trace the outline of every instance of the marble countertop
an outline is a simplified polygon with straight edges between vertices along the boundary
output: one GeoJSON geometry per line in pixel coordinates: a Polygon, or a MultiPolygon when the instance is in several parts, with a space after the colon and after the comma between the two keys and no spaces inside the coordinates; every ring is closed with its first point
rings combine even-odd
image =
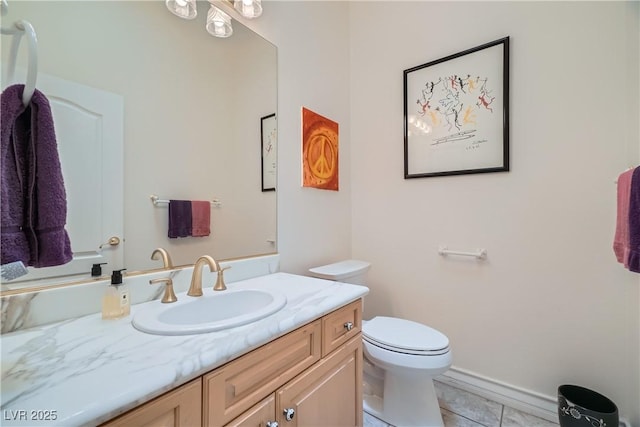
{"type": "MultiPolygon", "coordinates": [[[[1,425],[6,426],[70,426],[95,425],[106,421],[284,334],[367,294],[366,287],[283,273],[277,273],[228,284],[229,289],[255,288],[277,290],[287,295],[287,304],[278,312],[254,323],[222,331],[194,335],[174,336],[151,335],[138,331],[130,323],[136,312],[149,304],[161,304],[155,301],[132,306],[130,317],[116,320],[103,320],[99,313],[3,335],[0,339],[1,351],[1,425]]],[[[181,292],[177,298],[190,298],[181,292]]]]}

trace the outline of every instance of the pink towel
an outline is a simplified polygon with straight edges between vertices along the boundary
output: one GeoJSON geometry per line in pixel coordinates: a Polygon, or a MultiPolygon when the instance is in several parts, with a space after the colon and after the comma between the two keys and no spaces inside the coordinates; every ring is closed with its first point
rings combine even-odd
{"type": "Polygon", "coordinates": [[[210,236],[210,219],[211,203],[208,201],[191,201],[192,213],[192,236],[197,237],[210,236]]]}
{"type": "Polygon", "coordinates": [[[617,183],[617,217],[615,235],[613,245],[613,249],[619,263],[623,263],[625,267],[628,267],[628,262],[630,247],[629,224],[629,211],[630,193],[632,177],[634,170],[630,169],[622,173],[619,177],[617,183]]]}

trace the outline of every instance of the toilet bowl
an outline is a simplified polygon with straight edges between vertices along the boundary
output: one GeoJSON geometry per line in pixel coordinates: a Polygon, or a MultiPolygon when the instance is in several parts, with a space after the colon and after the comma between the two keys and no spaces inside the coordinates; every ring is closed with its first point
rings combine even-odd
{"type": "MultiPolygon", "coordinates": [[[[444,427],[433,382],[433,378],[449,369],[452,362],[452,355],[447,337],[439,331],[422,324],[408,320],[391,317],[377,316],[362,323],[364,362],[363,406],[365,411],[390,424],[397,426],[444,427]]],[[[365,284],[365,275],[371,264],[363,261],[350,260],[315,268],[309,270],[312,276],[346,283],[365,284]]]]}
{"type": "Polygon", "coordinates": [[[384,370],[383,390],[381,396],[376,394],[365,396],[364,405],[366,411],[393,425],[400,426],[418,426],[441,427],[443,423],[432,379],[450,368],[452,361],[452,356],[447,337],[433,328],[404,319],[379,316],[363,323],[363,346],[365,357],[374,365],[384,370]]]}

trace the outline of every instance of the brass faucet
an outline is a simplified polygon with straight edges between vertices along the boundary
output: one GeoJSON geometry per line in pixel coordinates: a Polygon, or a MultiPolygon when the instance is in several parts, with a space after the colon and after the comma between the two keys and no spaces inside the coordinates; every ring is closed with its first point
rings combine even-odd
{"type": "Polygon", "coordinates": [[[151,260],[157,260],[157,258],[158,254],[161,258],[165,269],[169,269],[173,268],[173,266],[171,258],[167,251],[163,248],[157,248],[152,252],[151,256],[151,260]]]}
{"type": "Polygon", "coordinates": [[[150,284],[161,283],[166,283],[165,287],[165,291],[163,297],[161,301],[163,303],[172,303],[177,301],[177,298],[174,292],[172,279],[169,277],[165,278],[161,278],[153,279],[149,281],[150,284]]]}
{"type": "Polygon", "coordinates": [[[192,296],[203,296],[202,287],[202,269],[204,264],[208,265],[211,272],[219,272],[220,268],[217,262],[210,256],[204,255],[199,258],[194,265],[190,287],[188,291],[187,295],[192,296]]]}

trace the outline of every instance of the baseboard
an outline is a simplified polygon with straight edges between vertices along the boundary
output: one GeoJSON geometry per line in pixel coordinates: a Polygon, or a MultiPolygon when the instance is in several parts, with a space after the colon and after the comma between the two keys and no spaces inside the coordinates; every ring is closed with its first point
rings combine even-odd
{"type": "MultiPolygon", "coordinates": [[[[512,408],[544,419],[556,423],[558,422],[557,402],[557,398],[517,387],[453,366],[448,371],[436,378],[436,380],[452,386],[469,392],[512,408]]],[[[630,427],[629,423],[625,420],[620,420],[620,427],[630,427]]]]}
{"type": "Polygon", "coordinates": [[[482,376],[453,366],[446,372],[436,378],[436,380],[475,394],[515,409],[553,422],[558,422],[557,402],[555,397],[547,396],[523,389],[482,376]]]}

